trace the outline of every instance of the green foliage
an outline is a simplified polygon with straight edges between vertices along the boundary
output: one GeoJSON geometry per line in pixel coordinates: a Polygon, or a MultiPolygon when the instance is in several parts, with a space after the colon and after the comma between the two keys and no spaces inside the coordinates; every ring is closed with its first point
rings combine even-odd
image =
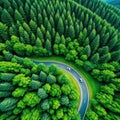
{"type": "Polygon", "coordinates": [[[61,95],[61,91],[62,87],[60,90],[60,86],[56,84],[52,84],[51,87],[50,95],[54,97],[57,96],[55,97],[60,97],[61,95]]]}
{"type": "Polygon", "coordinates": [[[4,81],[12,81],[12,80],[15,76],[15,74],[11,73],[0,73],[0,79],[4,81]]]}
{"type": "Polygon", "coordinates": [[[8,111],[14,109],[16,106],[16,104],[18,100],[14,98],[5,98],[0,104],[0,111],[8,111]]]}
{"type": "Polygon", "coordinates": [[[8,11],[5,9],[4,9],[2,13],[1,18],[2,22],[8,25],[9,27],[12,23],[12,18],[8,11]]]}
{"type": "Polygon", "coordinates": [[[78,96],[79,95],[73,86],[71,86],[71,82],[66,75],[61,74],[59,68],[53,65],[48,68],[44,65],[36,65],[30,60],[26,58],[24,60],[19,57],[15,56],[16,55],[24,57],[28,56],[29,57],[36,56],[38,57],[55,55],[63,57],[67,60],[75,63],[78,67],[82,67],[92,75],[96,80],[100,81],[102,85],[99,92],[96,96],[96,104],[92,104],[85,118],[91,120],[103,119],[108,120],[119,120],[120,118],[118,115],[120,113],[119,98],[119,87],[120,67],[119,63],[120,59],[120,45],[119,41],[120,37],[119,30],[120,32],[120,11],[116,8],[105,3],[99,0],[68,0],[64,1],[40,0],[41,1],[33,0],[20,1],[2,0],[0,2],[0,15],[1,13],[0,31],[0,97],[1,95],[0,104],[6,99],[9,97],[19,97],[18,102],[9,106],[7,111],[0,112],[0,119],[5,119],[9,120],[18,119],[27,120],[31,119],[35,120],[42,119],[40,120],[51,119],[56,120],[60,119],[67,120],[73,119],[78,120],[80,119],[76,112],[78,96]],[[41,101],[37,99],[37,97],[42,99],[41,101]],[[33,103],[36,101],[36,105],[33,103]],[[30,108],[32,104],[33,108],[30,108]],[[10,106],[10,111],[8,111],[10,106]],[[12,62],[5,62],[10,61],[12,62]]]}
{"type": "Polygon", "coordinates": [[[21,56],[24,56],[25,54],[25,45],[22,43],[15,43],[13,48],[16,53],[21,56]]]}
{"type": "Polygon", "coordinates": [[[40,79],[42,82],[46,82],[47,78],[47,74],[45,72],[41,71],[39,77],[40,75],[40,79]]]}
{"type": "Polygon", "coordinates": [[[25,94],[25,95],[23,99],[23,102],[28,106],[33,107],[38,104],[39,104],[39,103],[41,99],[35,94],[37,93],[32,92],[25,94]]]}
{"type": "Polygon", "coordinates": [[[56,77],[50,74],[49,74],[47,78],[47,82],[50,84],[52,84],[56,82],[56,77]]]}
{"type": "Polygon", "coordinates": [[[5,83],[0,83],[0,90],[7,91],[12,91],[14,88],[11,83],[7,82],[3,82],[5,83]]]}
{"type": "Polygon", "coordinates": [[[0,91],[0,98],[5,98],[11,96],[11,92],[5,91],[0,91]]]}
{"type": "MultiPolygon", "coordinates": [[[[4,41],[2,40],[3,38],[6,42],[8,36],[7,35],[7,29],[8,27],[4,24],[1,22],[0,23],[0,35],[1,39],[0,37],[0,42],[4,41]]],[[[0,43],[1,45],[0,46],[2,47],[2,43],[0,43]]]]}
{"type": "Polygon", "coordinates": [[[24,88],[16,88],[12,93],[13,97],[23,97],[26,91],[24,88]]]}
{"type": "Polygon", "coordinates": [[[87,112],[86,120],[94,120],[92,119],[97,120],[98,120],[98,116],[94,111],[90,110],[87,112]]]}
{"type": "Polygon", "coordinates": [[[18,73],[21,68],[21,65],[16,63],[6,62],[7,61],[3,61],[1,62],[0,63],[0,72],[2,72],[6,73],[10,72],[13,73],[11,72],[15,73],[13,72],[18,73]]]}
{"type": "Polygon", "coordinates": [[[48,95],[44,89],[43,88],[39,88],[37,94],[41,99],[44,99],[48,97],[48,95]]]}
{"type": "Polygon", "coordinates": [[[15,20],[21,22],[22,23],[23,22],[23,18],[21,14],[20,14],[18,10],[15,10],[15,20]]]}
{"type": "Polygon", "coordinates": [[[30,87],[33,89],[39,89],[37,88],[41,87],[42,83],[40,81],[32,80],[30,84],[30,87]]]}
{"type": "Polygon", "coordinates": [[[60,35],[64,34],[64,26],[62,18],[59,18],[59,20],[57,26],[57,30],[60,35]]]}
{"type": "Polygon", "coordinates": [[[48,110],[50,108],[49,101],[47,99],[45,100],[41,103],[41,106],[42,110],[48,110]]]}
{"type": "Polygon", "coordinates": [[[24,88],[28,86],[29,85],[31,80],[30,79],[29,77],[25,77],[25,75],[23,74],[19,74],[15,76],[13,80],[13,84],[16,85],[21,86],[19,87],[24,87],[24,88]]]}
{"type": "Polygon", "coordinates": [[[69,98],[66,96],[62,96],[60,100],[62,105],[66,105],[66,107],[69,103],[69,98]]]}

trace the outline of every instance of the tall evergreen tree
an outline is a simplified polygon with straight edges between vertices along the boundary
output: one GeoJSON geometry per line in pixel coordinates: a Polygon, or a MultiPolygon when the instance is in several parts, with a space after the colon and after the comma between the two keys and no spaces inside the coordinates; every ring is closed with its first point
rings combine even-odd
{"type": "Polygon", "coordinates": [[[43,25],[43,18],[41,14],[39,12],[38,17],[37,21],[39,27],[42,23],[43,25]]]}
{"type": "Polygon", "coordinates": [[[80,27],[77,22],[76,24],[75,22],[75,36],[78,37],[80,32],[80,27]]]}
{"type": "Polygon", "coordinates": [[[93,53],[98,49],[100,42],[100,38],[98,34],[93,41],[92,40],[90,47],[91,45],[92,53],[93,53]]]}
{"type": "Polygon", "coordinates": [[[120,61],[120,50],[112,52],[111,53],[111,57],[113,61],[120,61]]]}
{"type": "Polygon", "coordinates": [[[51,25],[51,27],[53,27],[54,29],[55,25],[54,20],[52,16],[50,14],[50,18],[49,21],[51,25]]]}
{"type": "Polygon", "coordinates": [[[29,24],[31,29],[33,33],[36,33],[37,27],[37,25],[32,19],[29,24]]]}
{"type": "Polygon", "coordinates": [[[71,38],[74,38],[75,36],[75,31],[73,26],[71,24],[68,28],[67,32],[67,36],[71,38]]]}
{"type": "Polygon", "coordinates": [[[115,46],[117,44],[118,40],[119,39],[117,35],[109,41],[108,45],[110,50],[112,50],[115,46]]]}
{"type": "Polygon", "coordinates": [[[37,34],[36,32],[37,37],[39,37],[42,41],[44,39],[43,34],[40,28],[38,26],[37,30],[37,34]]]}
{"type": "Polygon", "coordinates": [[[64,34],[64,26],[62,18],[60,16],[57,26],[57,31],[60,35],[64,34]]]}
{"type": "Polygon", "coordinates": [[[101,55],[107,54],[109,51],[109,47],[107,46],[103,46],[103,47],[98,49],[98,53],[101,55]]]}
{"type": "Polygon", "coordinates": [[[30,40],[29,35],[24,29],[24,43],[30,44],[30,40]]]}
{"type": "Polygon", "coordinates": [[[103,35],[101,39],[100,44],[101,46],[105,46],[107,44],[109,37],[109,33],[107,33],[103,35]]]}
{"type": "Polygon", "coordinates": [[[92,62],[96,64],[98,63],[99,59],[99,54],[97,53],[93,55],[92,56],[90,60],[92,62]]]}
{"type": "Polygon", "coordinates": [[[97,30],[93,29],[90,34],[89,37],[91,41],[96,37],[96,31],[97,30]]]}
{"type": "Polygon", "coordinates": [[[0,42],[3,42],[4,39],[4,41],[7,40],[8,36],[7,33],[7,29],[8,27],[4,24],[0,22],[0,42]]]}
{"type": "Polygon", "coordinates": [[[111,55],[112,54],[108,53],[104,55],[100,57],[100,58],[99,62],[102,63],[106,63],[111,59],[111,55]]]}
{"type": "Polygon", "coordinates": [[[25,21],[23,24],[23,28],[27,31],[29,35],[31,34],[31,30],[29,26],[25,21]]]}
{"type": "Polygon", "coordinates": [[[87,55],[87,57],[90,57],[91,53],[91,50],[90,45],[89,45],[85,46],[85,47],[83,51],[83,54],[87,55]]]}
{"type": "Polygon", "coordinates": [[[51,40],[51,36],[48,30],[46,33],[45,39],[46,37],[46,41],[47,39],[51,40]]]}
{"type": "Polygon", "coordinates": [[[34,44],[38,47],[42,47],[42,42],[38,37],[36,40],[36,44],[34,44]]]}
{"type": "Polygon", "coordinates": [[[36,38],[33,32],[31,35],[31,41],[30,41],[32,45],[34,45],[36,41],[36,38]]]}
{"type": "Polygon", "coordinates": [[[52,45],[51,47],[51,41],[47,39],[45,44],[45,48],[46,48],[48,52],[52,52],[51,51],[52,47],[51,49],[52,45]]]}
{"type": "Polygon", "coordinates": [[[9,26],[11,25],[13,21],[11,16],[5,8],[2,12],[1,19],[1,21],[9,26]]]}
{"type": "Polygon", "coordinates": [[[20,22],[21,24],[23,22],[23,18],[21,14],[20,14],[18,10],[15,10],[15,20],[20,22]]]}

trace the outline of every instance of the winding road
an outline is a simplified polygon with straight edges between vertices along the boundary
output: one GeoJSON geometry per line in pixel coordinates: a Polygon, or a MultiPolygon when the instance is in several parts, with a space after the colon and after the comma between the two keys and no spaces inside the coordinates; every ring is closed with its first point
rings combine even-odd
{"type": "Polygon", "coordinates": [[[74,77],[78,84],[80,88],[81,96],[80,104],[79,105],[79,109],[78,110],[81,116],[81,119],[84,120],[85,115],[88,107],[89,101],[89,93],[88,88],[86,82],[78,72],[74,69],[68,65],[65,64],[60,62],[54,61],[47,61],[43,62],[35,60],[34,61],[33,59],[34,63],[38,64],[43,63],[48,66],[52,65],[50,64],[55,64],[56,65],[62,69],[67,71],[68,72],[74,77]]]}

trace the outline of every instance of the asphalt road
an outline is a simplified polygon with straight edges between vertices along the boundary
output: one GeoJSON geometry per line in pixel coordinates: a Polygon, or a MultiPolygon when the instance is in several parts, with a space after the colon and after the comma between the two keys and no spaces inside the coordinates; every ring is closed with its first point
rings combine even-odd
{"type": "Polygon", "coordinates": [[[43,63],[48,66],[52,65],[50,64],[55,64],[56,65],[62,69],[67,71],[68,72],[74,77],[78,84],[80,88],[81,96],[80,104],[79,105],[79,109],[78,110],[81,116],[81,119],[84,120],[85,115],[88,107],[89,101],[89,93],[88,88],[86,82],[78,72],[74,69],[68,65],[67,65],[63,63],[54,61],[50,61],[42,62],[34,60],[34,61],[36,64],[43,63]],[[81,83],[80,79],[81,77],[82,81],[81,83]]]}

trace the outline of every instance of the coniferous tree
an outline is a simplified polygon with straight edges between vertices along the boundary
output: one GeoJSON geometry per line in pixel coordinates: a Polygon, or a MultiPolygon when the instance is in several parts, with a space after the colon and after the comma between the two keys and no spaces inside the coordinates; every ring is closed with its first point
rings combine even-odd
{"type": "Polygon", "coordinates": [[[37,25],[32,19],[29,24],[31,29],[33,33],[35,33],[37,29],[37,25]]]}
{"type": "Polygon", "coordinates": [[[108,62],[111,58],[111,54],[109,53],[106,54],[100,57],[99,61],[100,63],[104,63],[108,62]]]}
{"type": "Polygon", "coordinates": [[[29,35],[31,34],[31,30],[29,26],[25,21],[23,24],[24,31],[25,29],[27,31],[29,35]]]}
{"type": "Polygon", "coordinates": [[[67,32],[67,36],[71,38],[74,38],[75,36],[75,31],[73,26],[71,24],[68,28],[67,32]]]}
{"type": "Polygon", "coordinates": [[[98,54],[99,52],[100,56],[108,53],[109,51],[109,47],[107,46],[103,46],[103,47],[98,49],[98,54]]]}
{"type": "Polygon", "coordinates": [[[38,17],[37,21],[39,27],[42,23],[43,25],[43,19],[41,14],[39,12],[38,17]]]}
{"type": "Polygon", "coordinates": [[[23,22],[23,18],[21,14],[20,14],[18,10],[15,10],[15,20],[20,22],[21,24],[23,22]]]}
{"type": "Polygon", "coordinates": [[[77,22],[76,24],[75,22],[75,36],[78,37],[80,32],[80,27],[77,22]]]}
{"type": "Polygon", "coordinates": [[[117,35],[109,41],[108,45],[110,50],[112,50],[115,46],[116,45],[118,40],[118,36],[117,35]]]}
{"type": "Polygon", "coordinates": [[[90,40],[93,40],[96,36],[96,31],[97,30],[93,29],[90,34],[89,36],[90,40]]]}
{"type": "Polygon", "coordinates": [[[91,41],[91,45],[92,53],[93,53],[98,49],[100,42],[100,38],[98,34],[92,42],[91,41]]]}
{"type": "Polygon", "coordinates": [[[106,45],[108,41],[109,37],[109,33],[107,33],[101,38],[100,45],[102,46],[106,45]]]}
{"type": "Polygon", "coordinates": [[[55,38],[55,42],[56,44],[60,44],[60,40],[61,40],[59,33],[57,31],[55,38]]]}
{"type": "Polygon", "coordinates": [[[49,21],[51,25],[51,27],[53,27],[54,29],[55,25],[55,24],[52,16],[50,14],[50,18],[49,21]]]}
{"type": "Polygon", "coordinates": [[[37,38],[36,40],[36,44],[34,44],[38,47],[42,47],[42,40],[41,42],[40,38],[37,38]]]}
{"type": "Polygon", "coordinates": [[[85,47],[83,51],[83,54],[87,55],[87,57],[90,57],[91,53],[91,50],[90,45],[89,45],[85,46],[85,47]]]}
{"type": "Polygon", "coordinates": [[[43,37],[43,34],[40,28],[38,26],[37,30],[37,34],[36,32],[37,38],[38,36],[41,40],[45,39],[43,37]]]}
{"type": "Polygon", "coordinates": [[[19,9],[20,14],[21,14],[25,21],[26,21],[26,17],[25,12],[22,6],[20,6],[19,9]]]}
{"type": "Polygon", "coordinates": [[[24,35],[24,29],[21,25],[19,28],[19,33],[20,37],[23,37],[24,35]]]}
{"type": "Polygon", "coordinates": [[[116,51],[111,52],[111,57],[113,61],[119,61],[120,59],[120,50],[116,51]]]}
{"type": "Polygon", "coordinates": [[[47,39],[45,44],[45,48],[46,48],[48,52],[51,52],[51,41],[47,39]]]}
{"type": "MultiPolygon", "coordinates": [[[[30,8],[27,2],[25,4],[25,9],[24,7],[25,11],[26,16],[29,16],[30,8]]],[[[28,20],[26,21],[29,21],[29,17],[28,20]]]]}
{"type": "Polygon", "coordinates": [[[31,35],[31,41],[30,41],[32,45],[34,45],[36,41],[36,38],[33,32],[31,35]]]}
{"type": "Polygon", "coordinates": [[[30,44],[30,40],[29,35],[25,30],[24,33],[24,37],[23,37],[24,39],[24,43],[30,44]]]}
{"type": "Polygon", "coordinates": [[[30,17],[33,21],[35,17],[35,14],[33,10],[31,8],[30,13],[30,17]]]}
{"type": "Polygon", "coordinates": [[[80,25],[80,32],[83,31],[83,24],[81,20],[80,25]]]}
{"type": "Polygon", "coordinates": [[[57,31],[60,35],[64,34],[64,26],[62,18],[60,16],[57,26],[57,31]]]}
{"type": "Polygon", "coordinates": [[[7,40],[8,36],[7,35],[7,29],[8,27],[4,24],[0,22],[0,42],[4,42],[2,41],[5,40],[7,40]],[[3,39],[4,40],[2,40],[2,39],[3,39]]]}
{"type": "Polygon", "coordinates": [[[45,38],[51,40],[51,36],[48,30],[46,33],[46,34],[45,38]]]}
{"type": "Polygon", "coordinates": [[[92,62],[96,64],[98,63],[99,59],[99,54],[97,53],[93,55],[92,56],[90,60],[92,62]]]}
{"type": "Polygon", "coordinates": [[[5,8],[2,12],[1,19],[1,21],[9,26],[12,24],[12,20],[13,21],[11,16],[5,8]]]}
{"type": "Polygon", "coordinates": [[[86,14],[84,22],[84,25],[87,26],[88,24],[89,19],[89,15],[87,14],[86,14]]]}

